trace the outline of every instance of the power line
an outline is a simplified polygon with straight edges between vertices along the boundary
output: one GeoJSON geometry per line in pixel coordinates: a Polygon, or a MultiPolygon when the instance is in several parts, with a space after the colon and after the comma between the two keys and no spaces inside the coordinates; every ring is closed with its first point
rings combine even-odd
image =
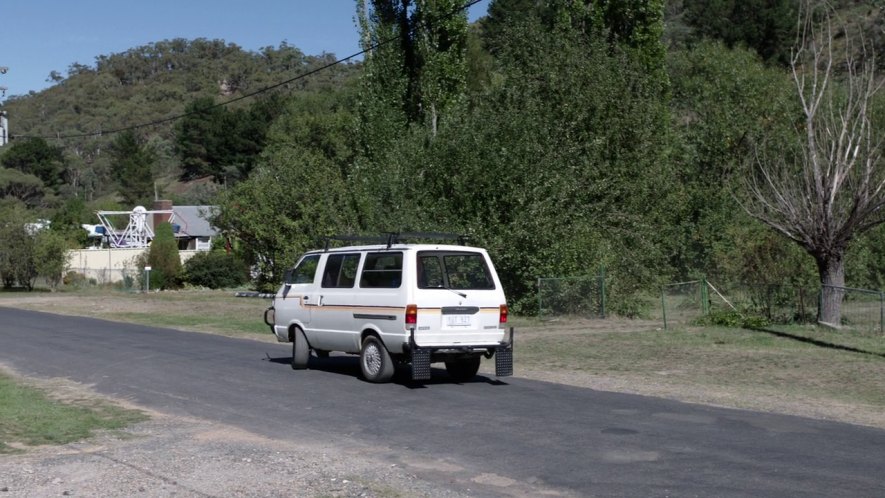
{"type": "MultiPolygon", "coordinates": [[[[30,135],[10,135],[9,139],[30,138],[57,139],[87,138],[113,134],[137,129],[157,126],[178,120],[187,117],[203,113],[213,109],[226,106],[255,96],[308,77],[335,66],[341,64],[393,42],[399,40],[399,36],[395,35],[375,43],[366,48],[346,57],[339,59],[315,69],[278,83],[264,87],[260,89],[226,101],[192,111],[149,122],[113,129],[87,133],[48,136],[30,135]]],[[[445,15],[440,19],[447,19],[454,16],[478,3],[483,0],[470,0],[445,15]]],[[[422,27],[424,23],[418,23],[410,29],[409,34],[413,34],[418,28],[422,27]]]]}

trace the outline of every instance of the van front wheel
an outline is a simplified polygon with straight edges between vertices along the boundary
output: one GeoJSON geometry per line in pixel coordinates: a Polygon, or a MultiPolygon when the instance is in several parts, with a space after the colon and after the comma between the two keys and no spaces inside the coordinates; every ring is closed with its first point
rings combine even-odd
{"type": "Polygon", "coordinates": [[[395,370],[392,360],[386,348],[379,338],[372,336],[367,336],[363,342],[360,354],[360,364],[363,377],[369,382],[378,383],[388,382],[393,377],[395,370]]]}
{"type": "Polygon", "coordinates": [[[475,377],[479,369],[481,358],[478,356],[468,358],[448,361],[445,362],[446,369],[449,375],[454,381],[459,382],[467,381],[475,377]]]}

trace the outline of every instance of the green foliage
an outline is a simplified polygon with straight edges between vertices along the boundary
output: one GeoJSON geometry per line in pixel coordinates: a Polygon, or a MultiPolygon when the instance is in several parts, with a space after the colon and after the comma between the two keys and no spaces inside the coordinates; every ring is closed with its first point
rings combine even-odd
{"type": "MultiPolygon", "coordinates": [[[[668,122],[667,106],[661,104],[661,81],[649,75],[630,55],[611,51],[607,40],[590,38],[578,32],[551,33],[539,25],[515,26],[511,37],[521,42],[501,49],[499,60],[503,82],[472,107],[459,109],[460,118],[444,124],[434,138],[421,127],[401,136],[381,158],[358,163],[348,180],[360,202],[359,212],[367,230],[382,227],[446,230],[469,233],[474,243],[490,248],[515,312],[536,311],[535,284],[538,277],[583,275],[603,264],[610,270],[612,295],[624,298],[656,278],[652,269],[663,266],[658,224],[667,220],[666,208],[657,204],[671,187],[664,155],[668,122]]],[[[615,312],[634,313],[631,305],[615,312]]]]}
{"type": "Polygon", "coordinates": [[[215,250],[196,254],[184,263],[184,280],[191,285],[206,287],[213,289],[231,288],[242,285],[249,280],[249,268],[238,256],[221,251],[215,250]]]}
{"type": "MultiPolygon", "coordinates": [[[[670,54],[668,63],[672,95],[672,158],[678,166],[675,172],[680,189],[670,206],[676,216],[673,224],[663,227],[671,241],[670,261],[679,278],[687,278],[692,270],[718,277],[737,278],[746,283],[765,276],[764,271],[753,275],[729,266],[729,262],[743,262],[762,255],[745,236],[765,236],[761,230],[747,231],[748,226],[755,226],[744,214],[736,196],[735,179],[739,180],[747,158],[753,155],[755,146],[785,154],[792,150],[790,143],[795,137],[794,122],[796,117],[791,83],[782,70],[765,66],[754,53],[745,49],[730,49],[719,43],[704,42],[691,49],[676,51],[670,54]],[[750,251],[743,256],[737,252],[743,249],[750,251]]],[[[781,255],[791,250],[779,249],[775,254],[781,255]]],[[[771,241],[769,247],[786,245],[771,241]]],[[[772,255],[766,259],[773,262],[778,260],[772,255]]]]}
{"type": "Polygon", "coordinates": [[[213,99],[208,97],[199,99],[188,105],[185,117],[177,122],[175,149],[181,160],[184,179],[192,179],[210,175],[219,183],[241,179],[247,177],[264,145],[268,126],[278,114],[282,98],[273,95],[262,100],[258,100],[248,109],[229,109],[216,103],[213,99]]]}
{"type": "Polygon", "coordinates": [[[130,129],[117,135],[111,146],[110,152],[113,158],[113,167],[114,175],[120,186],[119,191],[124,203],[131,206],[144,205],[152,198],[153,190],[153,179],[152,168],[155,158],[153,151],[130,129]]]}
{"type": "Polygon", "coordinates": [[[722,311],[714,311],[703,317],[697,321],[696,325],[705,326],[720,326],[736,328],[746,328],[750,329],[757,328],[763,328],[771,325],[771,322],[766,318],[762,316],[744,312],[740,312],[732,310],[724,310],[722,311]]]}
{"type": "Polygon", "coordinates": [[[42,204],[48,193],[42,181],[34,175],[28,174],[15,169],[0,168],[0,197],[19,201],[29,206],[37,206],[42,204]]]}
{"type": "Polygon", "coordinates": [[[373,155],[391,144],[407,123],[419,123],[435,130],[439,122],[448,118],[450,110],[463,98],[467,76],[466,54],[467,34],[467,17],[460,0],[417,0],[413,9],[409,9],[409,3],[398,0],[372,0],[369,12],[358,7],[358,17],[364,49],[376,44],[382,44],[367,54],[364,71],[360,78],[362,88],[359,111],[366,153],[373,155]],[[394,38],[399,43],[389,43],[394,38]]]}
{"type": "Polygon", "coordinates": [[[88,232],[82,228],[81,224],[95,224],[97,220],[95,214],[88,209],[86,204],[80,197],[74,197],[69,199],[51,215],[51,223],[50,227],[52,231],[59,234],[74,247],[84,247],[88,241],[88,232]]]}
{"type": "Polygon", "coordinates": [[[268,133],[268,146],[248,179],[221,193],[219,197],[219,212],[213,223],[223,231],[242,242],[245,260],[256,263],[261,275],[259,285],[274,281],[282,276],[281,270],[289,266],[306,249],[316,247],[322,237],[353,231],[356,227],[356,213],[354,207],[358,196],[347,190],[345,179],[354,154],[353,116],[349,110],[352,99],[346,91],[320,94],[293,99],[268,133]]]}
{"type": "Polygon", "coordinates": [[[28,138],[26,139],[13,141],[9,147],[4,153],[0,162],[6,168],[15,169],[23,173],[32,175],[38,178],[48,186],[54,187],[63,182],[64,179],[61,174],[64,166],[64,160],[62,148],[50,145],[47,141],[41,138],[28,138]]]}
{"type": "Polygon", "coordinates": [[[68,243],[63,236],[51,230],[44,230],[37,233],[34,248],[34,264],[37,275],[44,277],[47,281],[52,289],[56,289],[61,281],[68,265],[67,252],[69,248],[68,243]]]}
{"type": "Polygon", "coordinates": [[[0,210],[0,277],[5,288],[10,288],[16,285],[24,287],[28,290],[32,290],[37,274],[35,255],[35,237],[25,226],[34,219],[21,205],[13,205],[13,206],[0,210]]]}
{"type": "Polygon", "coordinates": [[[169,222],[161,222],[155,229],[155,236],[150,245],[145,260],[146,265],[151,267],[150,276],[150,289],[175,289],[181,287],[182,273],[182,267],[178,248],[172,226],[169,222]]]}
{"type": "Polygon", "coordinates": [[[683,0],[685,11],[685,21],[695,29],[700,35],[722,41],[729,47],[744,46],[756,51],[764,60],[775,62],[781,65],[788,65],[791,47],[795,40],[795,31],[798,13],[797,9],[799,2],[792,0],[683,0]]]}

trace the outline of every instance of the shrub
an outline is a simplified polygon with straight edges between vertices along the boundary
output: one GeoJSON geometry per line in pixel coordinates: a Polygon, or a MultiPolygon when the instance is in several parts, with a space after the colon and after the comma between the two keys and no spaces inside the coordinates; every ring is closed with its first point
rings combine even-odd
{"type": "Polygon", "coordinates": [[[193,285],[206,287],[214,289],[235,287],[248,282],[248,267],[239,257],[220,251],[211,251],[197,254],[188,260],[184,265],[185,281],[193,285]]]}
{"type": "Polygon", "coordinates": [[[68,271],[63,277],[62,281],[65,286],[77,287],[81,287],[87,283],[87,279],[85,275],[81,273],[74,271],[68,271]]]}
{"type": "Polygon", "coordinates": [[[172,226],[169,222],[158,223],[155,236],[151,243],[147,257],[147,265],[151,266],[150,279],[150,289],[172,289],[181,287],[182,268],[180,257],[172,226]]]}

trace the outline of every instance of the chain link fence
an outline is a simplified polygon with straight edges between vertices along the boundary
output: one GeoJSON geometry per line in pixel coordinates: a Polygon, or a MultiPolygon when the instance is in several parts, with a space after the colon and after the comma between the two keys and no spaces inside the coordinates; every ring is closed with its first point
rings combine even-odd
{"type": "Polygon", "coordinates": [[[144,279],[137,270],[123,269],[96,269],[72,268],[67,271],[62,281],[63,286],[71,288],[82,288],[92,286],[103,286],[112,287],[121,291],[136,292],[141,291],[144,279]]]}
{"type": "Polygon", "coordinates": [[[825,297],[832,296],[841,300],[841,328],[863,334],[878,335],[885,334],[885,292],[863,289],[832,286],[823,286],[822,290],[825,297]]]}
{"type": "Polygon", "coordinates": [[[787,285],[765,285],[743,284],[715,285],[705,279],[664,285],[661,292],[661,317],[665,329],[674,325],[686,325],[699,323],[705,319],[728,321],[746,321],[753,319],[758,322],[785,324],[796,323],[812,323],[816,321],[819,296],[819,290],[787,285]]]}
{"type": "Polygon", "coordinates": [[[709,300],[705,280],[695,280],[663,285],[661,293],[661,316],[652,318],[660,318],[663,322],[665,330],[669,325],[680,324],[688,324],[709,313],[709,300]]]}
{"type": "Polygon", "coordinates": [[[592,318],[605,318],[606,314],[605,282],[604,274],[593,276],[557,278],[538,278],[538,317],[543,320],[550,320],[565,317],[592,318]]]}

